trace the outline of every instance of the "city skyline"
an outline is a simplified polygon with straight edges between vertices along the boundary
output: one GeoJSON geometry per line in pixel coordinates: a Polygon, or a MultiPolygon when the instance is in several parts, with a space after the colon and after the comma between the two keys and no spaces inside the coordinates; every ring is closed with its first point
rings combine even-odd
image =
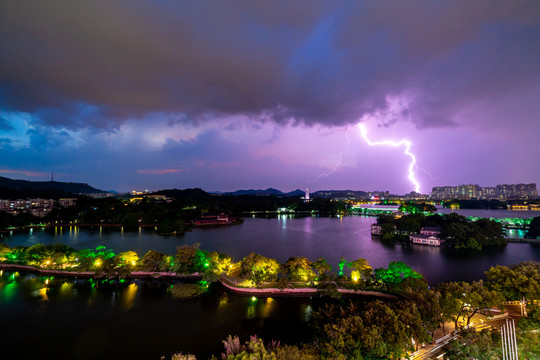
{"type": "Polygon", "coordinates": [[[540,103],[540,4],[533,2],[484,3],[415,1],[413,5],[396,2],[347,2],[342,4],[295,2],[286,4],[238,2],[233,4],[203,2],[186,4],[113,1],[107,4],[21,1],[0,4],[0,64],[0,175],[16,179],[48,181],[53,170],[55,180],[85,182],[104,190],[130,191],[134,189],[199,188],[209,191],[277,188],[285,192],[308,187],[313,191],[326,189],[385,190],[402,195],[416,189],[408,174],[411,160],[404,147],[369,146],[386,140],[408,141],[419,168],[412,172],[423,194],[440,185],[477,184],[488,187],[500,184],[539,183],[540,168],[537,164],[540,103]],[[367,140],[358,127],[361,122],[367,131],[367,140]]]}

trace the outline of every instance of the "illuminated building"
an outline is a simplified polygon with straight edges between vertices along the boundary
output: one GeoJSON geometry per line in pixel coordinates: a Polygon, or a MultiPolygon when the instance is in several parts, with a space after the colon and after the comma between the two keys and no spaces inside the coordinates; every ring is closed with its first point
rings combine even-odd
{"type": "Polygon", "coordinates": [[[305,202],[309,202],[310,201],[310,197],[309,190],[310,189],[306,188],[304,200],[305,202]]]}
{"type": "Polygon", "coordinates": [[[535,182],[530,184],[514,184],[510,185],[506,184],[498,185],[495,187],[487,187],[483,188],[475,184],[452,186],[440,186],[432,188],[431,198],[443,200],[448,199],[458,199],[462,200],[473,199],[499,199],[503,200],[512,199],[532,199],[538,197],[538,195],[535,182]]]}

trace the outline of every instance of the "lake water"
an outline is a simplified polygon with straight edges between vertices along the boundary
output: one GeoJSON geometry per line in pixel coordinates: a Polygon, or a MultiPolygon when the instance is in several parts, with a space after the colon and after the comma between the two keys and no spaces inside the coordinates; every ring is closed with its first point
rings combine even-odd
{"type": "MultiPolygon", "coordinates": [[[[2,358],[21,359],[42,357],[64,359],[156,359],[180,351],[195,353],[200,360],[223,351],[221,342],[228,334],[238,334],[243,342],[253,333],[267,340],[276,339],[289,343],[309,338],[308,319],[321,303],[319,299],[256,299],[228,294],[217,285],[199,299],[178,301],[166,294],[170,283],[158,281],[139,281],[116,284],[55,280],[46,286],[45,278],[3,271],[0,277],[0,341],[2,345],[2,358]]],[[[504,247],[476,253],[456,253],[437,248],[383,242],[370,235],[370,226],[376,219],[372,217],[355,216],[336,218],[294,218],[282,216],[277,218],[247,218],[242,225],[194,230],[181,236],[159,236],[143,231],[132,231],[68,228],[45,231],[38,230],[5,236],[1,239],[9,246],[60,243],[65,243],[79,249],[103,245],[116,251],[135,250],[141,257],[150,249],[173,255],[178,245],[200,243],[203,249],[228,253],[237,261],[253,251],[285,262],[289,256],[305,256],[313,260],[324,256],[335,269],[341,255],[347,259],[366,258],[374,268],[387,266],[390,261],[403,261],[424,275],[430,284],[446,281],[479,279],[491,265],[508,265],[526,260],[540,260],[540,246],[535,244],[511,243],[504,247]]]]}
{"type": "Polygon", "coordinates": [[[366,258],[374,268],[385,267],[392,261],[402,261],[408,264],[415,270],[423,274],[430,284],[436,284],[443,281],[465,280],[469,281],[481,278],[486,270],[493,265],[508,265],[527,260],[540,260],[540,244],[510,243],[504,247],[476,252],[454,252],[439,248],[380,241],[379,237],[371,237],[370,226],[377,219],[373,217],[356,216],[336,217],[314,217],[296,218],[288,216],[281,216],[277,218],[248,218],[240,225],[202,229],[196,229],[181,236],[160,236],[144,231],[130,231],[71,228],[57,228],[54,232],[37,230],[30,233],[19,233],[3,238],[8,246],[61,243],[65,243],[77,249],[92,248],[102,245],[117,252],[135,250],[141,258],[148,250],[154,250],[173,255],[179,245],[199,243],[202,249],[226,253],[236,260],[240,260],[251,252],[274,258],[283,263],[291,256],[304,256],[312,260],[323,257],[336,269],[339,260],[342,256],[349,260],[360,258],[366,258]]]}

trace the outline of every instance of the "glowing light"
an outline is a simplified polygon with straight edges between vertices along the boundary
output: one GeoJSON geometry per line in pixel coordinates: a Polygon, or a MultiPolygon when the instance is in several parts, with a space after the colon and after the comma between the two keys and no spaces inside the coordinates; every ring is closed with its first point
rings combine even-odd
{"type": "Polygon", "coordinates": [[[102,264],[98,261],[96,261],[95,264],[96,267],[98,267],[102,264]]]}
{"type": "Polygon", "coordinates": [[[410,152],[411,144],[410,140],[402,140],[398,142],[387,140],[382,141],[374,142],[368,139],[367,134],[366,126],[360,122],[359,126],[363,139],[371,146],[384,146],[399,147],[403,145],[406,147],[404,153],[411,158],[408,171],[408,178],[413,184],[415,188],[415,192],[420,193],[420,185],[415,177],[416,172],[418,169],[416,162],[416,158],[414,154],[410,152]]]}
{"type": "Polygon", "coordinates": [[[358,277],[357,276],[353,276],[353,281],[356,282],[358,281],[358,277]]]}
{"type": "Polygon", "coordinates": [[[253,302],[257,301],[257,299],[254,295],[251,299],[253,302]]]}

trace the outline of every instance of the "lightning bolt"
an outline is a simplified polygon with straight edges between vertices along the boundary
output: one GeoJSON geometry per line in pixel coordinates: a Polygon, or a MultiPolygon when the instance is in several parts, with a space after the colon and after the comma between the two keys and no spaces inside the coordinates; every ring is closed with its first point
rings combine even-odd
{"type": "Polygon", "coordinates": [[[336,164],[333,169],[324,173],[319,174],[316,178],[308,184],[312,184],[319,180],[320,178],[329,176],[336,172],[339,167],[341,164],[344,153],[348,151],[350,144],[349,130],[348,128],[345,134],[347,142],[346,146],[342,152],[340,153],[338,162],[336,164]]]}
{"type": "Polygon", "coordinates": [[[420,193],[420,185],[415,177],[418,167],[416,162],[416,158],[414,154],[410,152],[411,144],[410,140],[402,140],[398,142],[388,140],[373,142],[367,137],[367,129],[363,123],[358,124],[363,138],[370,146],[384,146],[399,147],[404,145],[405,149],[403,153],[411,158],[408,170],[408,178],[413,184],[415,188],[415,192],[420,193]]]}

